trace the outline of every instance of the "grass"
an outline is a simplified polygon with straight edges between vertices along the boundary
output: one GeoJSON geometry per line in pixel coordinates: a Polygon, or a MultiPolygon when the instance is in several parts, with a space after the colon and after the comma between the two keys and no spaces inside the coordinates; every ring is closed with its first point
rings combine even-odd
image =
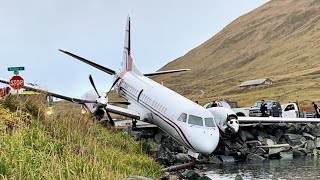
{"type": "Polygon", "coordinates": [[[122,179],[132,175],[139,175],[154,178],[159,178],[161,174],[160,169],[160,165],[148,156],[148,146],[142,143],[134,141],[131,137],[121,131],[113,130],[109,130],[97,123],[89,117],[80,115],[77,111],[69,110],[68,113],[46,118],[44,114],[44,107],[39,106],[40,102],[29,100],[24,103],[14,103],[15,99],[9,98],[0,101],[0,176],[5,179],[122,179]],[[14,104],[19,104],[22,109],[19,117],[15,112],[8,109],[15,110],[14,104]]]}

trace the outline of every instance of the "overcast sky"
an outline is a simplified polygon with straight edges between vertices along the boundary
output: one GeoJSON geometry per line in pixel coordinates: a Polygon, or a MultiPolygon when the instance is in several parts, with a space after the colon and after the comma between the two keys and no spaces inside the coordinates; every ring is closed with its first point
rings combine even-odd
{"type": "Polygon", "coordinates": [[[72,96],[79,97],[87,91],[92,89],[88,79],[89,74],[92,74],[98,88],[105,91],[112,85],[112,77],[96,69],[59,52],[58,49],[64,49],[89,59],[97,63],[115,70],[119,70],[122,53],[126,16],[131,15],[132,56],[137,67],[144,73],[152,72],[157,70],[167,63],[185,54],[211,37],[236,18],[264,4],[268,0],[248,0],[244,1],[234,0],[203,0],[199,1],[193,0],[160,0],[156,1],[148,0],[94,0],[90,1],[82,0],[0,0],[0,77],[10,79],[13,73],[7,71],[7,67],[18,66],[23,66],[27,69],[19,74],[28,82],[36,83],[45,89],[72,96]]]}

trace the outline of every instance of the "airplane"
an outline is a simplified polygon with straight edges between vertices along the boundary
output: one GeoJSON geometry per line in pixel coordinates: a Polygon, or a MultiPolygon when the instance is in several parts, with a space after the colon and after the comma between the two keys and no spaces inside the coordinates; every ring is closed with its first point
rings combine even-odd
{"type": "MultiPolygon", "coordinates": [[[[106,112],[111,122],[112,119],[109,113],[110,112],[131,118],[138,119],[157,125],[159,128],[188,149],[188,154],[196,159],[200,154],[211,154],[217,147],[219,140],[219,130],[214,120],[214,116],[210,111],[190,100],[170,89],[148,78],[151,76],[187,71],[190,69],[182,69],[165,71],[143,74],[135,67],[131,54],[131,31],[130,18],[128,15],[125,33],[125,41],[123,53],[123,60],[121,64],[121,68],[118,72],[103,66],[64,50],[58,50],[76,59],[92,66],[110,75],[114,75],[114,81],[109,91],[105,96],[98,92],[90,74],[89,79],[96,93],[93,98],[92,94],[83,97],[83,99],[74,98],[43,90],[49,95],[81,104],[94,113],[103,114],[106,112]],[[108,102],[108,94],[113,87],[118,95],[127,101],[128,109],[115,106],[108,102]]],[[[7,80],[0,80],[0,82],[9,83],[7,80]]],[[[32,88],[39,91],[37,88],[26,86],[28,88],[32,88]]]]}

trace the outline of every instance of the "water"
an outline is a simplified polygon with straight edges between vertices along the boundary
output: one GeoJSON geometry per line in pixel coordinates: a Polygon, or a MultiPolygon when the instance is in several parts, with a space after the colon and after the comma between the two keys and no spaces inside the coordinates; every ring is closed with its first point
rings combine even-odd
{"type": "Polygon", "coordinates": [[[216,165],[207,167],[203,172],[208,176],[213,179],[234,179],[238,174],[242,176],[243,179],[266,179],[264,180],[273,179],[279,179],[283,180],[288,179],[299,179],[303,180],[314,179],[320,179],[320,157],[313,157],[309,156],[296,159],[289,159],[271,160],[263,162],[255,163],[245,163],[247,162],[232,164],[216,165]]]}

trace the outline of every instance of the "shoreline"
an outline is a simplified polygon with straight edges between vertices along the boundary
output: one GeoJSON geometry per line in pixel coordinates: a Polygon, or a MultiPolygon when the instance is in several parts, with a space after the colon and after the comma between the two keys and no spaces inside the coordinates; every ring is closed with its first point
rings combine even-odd
{"type": "MultiPolygon", "coordinates": [[[[273,159],[290,158],[294,159],[304,156],[316,156],[320,155],[320,124],[312,123],[303,124],[299,123],[288,123],[286,124],[255,124],[251,126],[241,126],[238,134],[224,134],[220,137],[220,141],[218,146],[212,154],[203,156],[203,155],[196,161],[196,165],[192,168],[188,168],[168,173],[164,173],[164,177],[170,179],[174,179],[178,177],[185,177],[196,174],[206,176],[200,171],[210,164],[224,164],[242,162],[262,162],[269,159],[273,159]]],[[[176,142],[170,137],[158,129],[155,131],[149,130],[137,131],[133,131],[130,129],[126,131],[137,140],[147,143],[150,147],[151,157],[152,157],[165,168],[191,162],[192,160],[187,154],[187,149],[176,142]]]]}

